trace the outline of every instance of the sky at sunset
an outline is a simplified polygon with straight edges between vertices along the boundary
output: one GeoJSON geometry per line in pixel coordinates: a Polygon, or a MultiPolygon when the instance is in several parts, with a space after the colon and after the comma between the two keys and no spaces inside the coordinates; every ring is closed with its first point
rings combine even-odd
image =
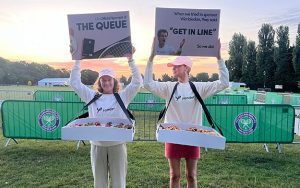
{"type": "MultiPolygon", "coordinates": [[[[239,32],[245,35],[248,39],[253,40],[257,43],[257,33],[263,23],[271,23],[275,29],[280,25],[289,26],[290,32],[290,42],[293,46],[296,36],[297,26],[300,21],[300,0],[290,0],[286,1],[280,0],[248,0],[212,0],[208,1],[200,0],[149,0],[145,1],[139,0],[112,0],[108,1],[100,0],[9,0],[0,0],[0,57],[13,61],[17,61],[24,60],[28,62],[46,63],[56,68],[65,68],[70,69],[72,62],[69,50],[69,36],[68,29],[67,14],[94,13],[121,11],[130,11],[130,20],[132,41],[137,50],[134,57],[143,74],[149,54],[154,33],[155,17],[155,7],[176,8],[207,9],[221,9],[220,24],[220,36],[222,44],[222,57],[228,60],[228,45],[234,33],[239,32]]],[[[118,75],[129,75],[129,68],[125,58],[120,59],[106,60],[87,60],[82,62],[82,68],[86,68],[98,71],[101,67],[108,66],[112,66],[118,75]]],[[[209,74],[217,72],[216,58],[203,58],[197,57],[193,59],[194,63],[192,71],[193,76],[200,72],[208,72],[209,74]]],[[[174,57],[157,57],[155,63],[154,72],[160,77],[161,74],[166,73],[171,74],[171,70],[166,67],[166,63],[174,59],[174,57]]]]}

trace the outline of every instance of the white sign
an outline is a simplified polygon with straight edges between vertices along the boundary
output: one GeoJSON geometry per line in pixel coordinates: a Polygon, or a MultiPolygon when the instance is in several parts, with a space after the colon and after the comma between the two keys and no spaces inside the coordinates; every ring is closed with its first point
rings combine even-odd
{"type": "Polygon", "coordinates": [[[80,14],[68,15],[69,32],[70,38],[70,42],[73,48],[74,52],[72,55],[72,59],[94,59],[101,58],[122,57],[126,56],[131,53],[132,48],[131,45],[130,24],[128,11],[124,11],[122,12],[101,13],[89,14],[80,14]]]}
{"type": "Polygon", "coordinates": [[[162,8],[156,8],[156,14],[155,33],[157,38],[155,51],[157,55],[171,55],[194,56],[212,56],[214,57],[218,55],[218,47],[219,30],[220,10],[208,9],[184,9],[162,8]]]}

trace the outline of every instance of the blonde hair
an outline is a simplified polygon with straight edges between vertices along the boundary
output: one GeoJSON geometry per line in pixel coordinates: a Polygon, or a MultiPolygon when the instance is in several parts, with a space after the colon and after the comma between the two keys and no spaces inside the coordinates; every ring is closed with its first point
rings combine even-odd
{"type": "MultiPolygon", "coordinates": [[[[101,87],[100,78],[99,76],[95,82],[93,86],[93,89],[101,93],[103,93],[103,88],[101,87]]],[[[119,82],[114,78],[113,77],[114,83],[113,91],[114,93],[119,92],[120,87],[119,86],[119,82]]]]}
{"type": "Polygon", "coordinates": [[[187,66],[186,66],[187,68],[187,72],[189,76],[191,69],[191,67],[187,66]]]}

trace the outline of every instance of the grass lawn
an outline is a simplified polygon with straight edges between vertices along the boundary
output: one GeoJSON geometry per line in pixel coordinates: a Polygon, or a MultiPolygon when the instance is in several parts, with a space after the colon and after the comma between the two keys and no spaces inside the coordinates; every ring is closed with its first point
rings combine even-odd
{"type": "MultiPolygon", "coordinates": [[[[82,146],[76,152],[76,143],[68,141],[29,140],[19,139],[19,145],[12,142],[9,146],[5,148],[5,139],[0,132],[0,188],[5,187],[93,187],[93,180],[90,163],[90,145],[82,146]]],[[[296,145],[288,144],[282,145],[282,154],[276,153],[274,144],[269,145],[270,153],[265,152],[262,144],[227,144],[225,151],[217,150],[202,151],[202,156],[198,164],[198,183],[199,187],[270,187],[280,187],[284,188],[289,187],[300,187],[300,144],[296,145]]],[[[168,163],[164,156],[164,144],[153,141],[136,141],[128,144],[128,166],[127,187],[132,188],[153,188],[168,187],[169,178],[168,167],[168,163]]],[[[152,112],[145,115],[146,112],[134,112],[137,119],[137,124],[142,125],[137,127],[135,139],[155,139],[155,123],[158,116],[158,112],[152,112]]],[[[30,91],[42,89],[57,90],[71,90],[67,87],[40,87],[30,86],[26,87],[12,86],[0,87],[5,90],[30,90],[30,91]]],[[[181,183],[181,187],[186,187],[186,183],[184,175],[184,163],[182,163],[181,183]]],[[[300,137],[296,137],[296,141],[300,141],[300,137]]]]}
{"type": "MultiPolygon", "coordinates": [[[[76,151],[75,146],[75,142],[65,141],[28,140],[20,139],[18,145],[12,142],[8,147],[4,148],[5,140],[1,133],[0,140],[0,187],[93,187],[93,179],[90,165],[89,144],[82,146],[76,151]]],[[[284,187],[300,187],[300,145],[292,145],[290,144],[282,145],[282,154],[275,153],[275,145],[269,145],[270,153],[266,153],[261,144],[227,144],[225,151],[214,150],[202,151],[202,156],[198,164],[198,183],[199,187],[284,187]]],[[[128,159],[129,163],[127,181],[127,187],[134,188],[145,188],[168,187],[169,176],[168,173],[168,164],[164,156],[164,144],[156,142],[147,142],[137,141],[132,143],[128,143],[128,159]]],[[[185,187],[185,179],[182,178],[182,187],[185,187]]],[[[182,170],[185,166],[182,162],[182,170]]],[[[181,176],[184,177],[184,171],[181,176]]],[[[296,139],[300,140],[298,136],[296,139]]]]}

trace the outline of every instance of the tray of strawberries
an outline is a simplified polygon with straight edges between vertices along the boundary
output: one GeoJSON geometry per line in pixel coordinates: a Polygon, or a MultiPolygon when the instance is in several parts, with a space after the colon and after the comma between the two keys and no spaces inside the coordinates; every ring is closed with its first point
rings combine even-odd
{"type": "Polygon", "coordinates": [[[77,119],[71,122],[67,125],[62,128],[61,133],[61,140],[81,140],[102,141],[121,141],[128,142],[132,141],[134,136],[135,130],[134,131],[135,122],[131,123],[128,119],[118,118],[84,118],[80,119],[77,119]]]}
{"type": "Polygon", "coordinates": [[[209,127],[192,124],[186,123],[162,123],[157,126],[156,136],[157,140],[157,141],[162,142],[173,143],[177,144],[194,146],[210,148],[219,149],[225,149],[226,138],[221,135],[214,129],[209,127]]]}

